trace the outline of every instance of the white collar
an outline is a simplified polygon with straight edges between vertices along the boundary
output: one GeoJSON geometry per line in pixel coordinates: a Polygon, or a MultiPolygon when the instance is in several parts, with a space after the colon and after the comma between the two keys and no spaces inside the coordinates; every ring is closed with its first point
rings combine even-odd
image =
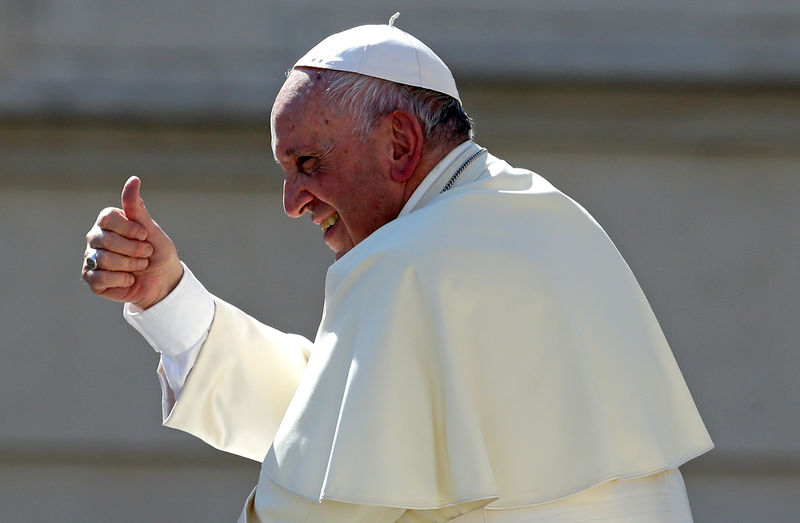
{"type": "Polygon", "coordinates": [[[429,172],[404,205],[397,217],[399,218],[415,210],[420,202],[439,178],[443,176],[462,154],[470,148],[475,145],[472,141],[468,140],[453,149],[429,172]]]}

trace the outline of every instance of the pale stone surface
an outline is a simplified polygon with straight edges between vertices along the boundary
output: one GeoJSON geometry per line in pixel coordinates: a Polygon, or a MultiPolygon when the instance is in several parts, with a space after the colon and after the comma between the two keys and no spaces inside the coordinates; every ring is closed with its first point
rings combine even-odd
{"type": "Polygon", "coordinates": [[[384,23],[395,9],[403,11],[397,25],[415,34],[441,54],[460,80],[536,83],[602,81],[667,82],[671,84],[718,82],[741,84],[800,82],[800,4],[793,2],[739,0],[734,2],[649,0],[636,2],[482,1],[404,2],[400,8],[393,2],[377,3],[354,0],[332,3],[315,1],[233,2],[196,1],[6,0],[0,7],[0,114],[118,116],[145,118],[206,119],[210,118],[247,119],[270,104],[283,72],[323,36],[361,23],[384,23]]]}

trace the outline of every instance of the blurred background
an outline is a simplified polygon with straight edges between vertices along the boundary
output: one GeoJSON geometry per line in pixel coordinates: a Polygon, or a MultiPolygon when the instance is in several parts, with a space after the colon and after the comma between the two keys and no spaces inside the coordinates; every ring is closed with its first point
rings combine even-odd
{"type": "Polygon", "coordinates": [[[398,26],[422,39],[448,63],[456,76],[465,107],[477,122],[478,142],[514,165],[537,171],[584,205],[608,231],[638,277],[664,329],[717,448],[682,468],[697,522],[796,521],[800,518],[800,307],[800,0],[574,0],[321,1],[102,0],[0,0],[0,329],[0,522],[168,521],[203,522],[234,521],[259,472],[258,464],[217,452],[186,435],[160,427],[160,392],[154,372],[158,357],[122,319],[120,306],[94,297],[78,277],[86,232],[102,207],[118,205],[121,186],[132,173],[140,176],[149,210],[176,242],[183,258],[211,291],[281,329],[313,336],[321,310],[324,275],[331,258],[313,224],[284,218],[280,201],[281,173],[270,156],[267,113],[286,72],[298,57],[328,34],[365,23],[383,23],[399,9],[398,26]]]}

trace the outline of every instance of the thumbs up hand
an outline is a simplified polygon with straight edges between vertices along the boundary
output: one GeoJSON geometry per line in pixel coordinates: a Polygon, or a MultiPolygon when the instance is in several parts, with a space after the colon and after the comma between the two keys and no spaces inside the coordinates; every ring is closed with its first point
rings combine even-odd
{"type": "Polygon", "coordinates": [[[122,208],[106,208],[100,212],[94,225],[86,235],[87,244],[81,275],[95,294],[115,301],[129,302],[143,309],[147,309],[167,296],[177,285],[183,274],[183,269],[173,242],[150,216],[140,195],[141,181],[136,177],[130,177],[122,189],[122,208]],[[94,255],[96,267],[90,267],[86,259],[94,255]]]}

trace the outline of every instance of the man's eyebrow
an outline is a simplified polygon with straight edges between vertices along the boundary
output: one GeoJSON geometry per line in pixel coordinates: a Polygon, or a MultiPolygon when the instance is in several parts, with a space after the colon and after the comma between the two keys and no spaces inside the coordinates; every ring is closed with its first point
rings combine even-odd
{"type": "MultiPolygon", "coordinates": [[[[286,150],[286,156],[291,157],[296,156],[297,152],[294,148],[290,148],[286,150]]],[[[277,148],[273,148],[273,159],[274,159],[276,163],[280,165],[280,160],[278,159],[277,152],[277,148]]]]}

